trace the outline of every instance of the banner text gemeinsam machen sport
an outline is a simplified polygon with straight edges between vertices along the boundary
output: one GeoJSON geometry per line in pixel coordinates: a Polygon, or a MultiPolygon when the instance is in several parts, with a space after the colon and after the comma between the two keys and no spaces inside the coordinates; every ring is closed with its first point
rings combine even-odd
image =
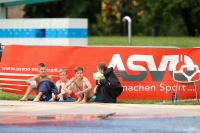
{"type": "Polygon", "coordinates": [[[182,99],[191,98],[196,98],[195,93],[194,86],[190,85],[184,86],[176,86],[176,83],[173,79],[173,70],[178,70],[182,64],[193,65],[200,65],[200,61],[199,57],[200,53],[200,48],[188,48],[184,49],[174,48],[166,48],[152,47],[148,48],[142,47],[131,47],[127,46],[121,47],[84,46],[35,46],[13,45],[7,45],[4,49],[1,60],[0,67],[0,84],[3,91],[20,94],[24,94],[27,87],[25,80],[32,77],[38,73],[37,67],[39,63],[45,63],[47,68],[47,74],[52,75],[54,80],[55,81],[59,79],[59,68],[66,67],[68,71],[68,79],[74,76],[74,68],[77,66],[82,66],[84,70],[84,75],[89,79],[94,89],[95,85],[95,81],[93,78],[93,73],[97,71],[97,64],[100,62],[105,62],[110,67],[114,67],[114,73],[116,74],[124,88],[123,93],[117,99],[137,99],[154,100],[158,99],[163,100],[171,99],[172,93],[176,91],[177,88],[182,90],[181,97],[182,99]]]}

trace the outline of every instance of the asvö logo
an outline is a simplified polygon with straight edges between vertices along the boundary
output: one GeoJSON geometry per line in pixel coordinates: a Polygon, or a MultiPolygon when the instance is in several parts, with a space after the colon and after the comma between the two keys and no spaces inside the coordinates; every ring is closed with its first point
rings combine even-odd
{"type": "MultiPolygon", "coordinates": [[[[152,55],[133,55],[129,56],[127,60],[121,60],[125,58],[121,58],[120,54],[114,54],[108,66],[109,67],[117,67],[118,71],[117,73],[119,77],[120,75],[124,81],[143,81],[146,77],[149,71],[153,81],[162,81],[162,80],[167,69],[168,67],[168,72],[169,70],[171,76],[173,77],[173,70],[175,70],[178,63],[182,62],[183,64],[190,65],[194,65],[194,64],[191,58],[186,55],[163,55],[161,61],[156,60],[156,63],[152,55]],[[140,73],[136,75],[128,75],[125,68],[125,65],[127,65],[126,69],[127,68],[133,71],[139,71],[140,73]],[[139,65],[133,64],[136,62],[146,62],[148,68],[145,67],[141,65],[139,65]],[[156,65],[157,63],[160,62],[159,66],[157,68],[156,65]],[[122,63],[125,62],[126,62],[126,64],[122,63]]],[[[179,77],[182,78],[184,77],[179,77]]]]}

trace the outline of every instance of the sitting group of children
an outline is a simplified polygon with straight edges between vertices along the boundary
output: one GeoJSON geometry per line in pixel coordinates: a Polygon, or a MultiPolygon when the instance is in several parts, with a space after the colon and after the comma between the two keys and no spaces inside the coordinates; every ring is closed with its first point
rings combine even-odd
{"type": "MultiPolygon", "coordinates": [[[[35,100],[34,98],[33,102],[44,101],[59,101],[61,102],[66,101],[68,102],[72,100],[71,96],[72,92],[76,95],[78,104],[79,103],[84,103],[91,99],[92,97],[92,86],[90,82],[87,78],[83,76],[83,68],[79,66],[77,66],[74,70],[74,74],[76,75],[69,80],[67,78],[67,69],[65,68],[61,68],[59,72],[60,76],[60,80],[58,80],[55,84],[52,77],[46,74],[46,67],[44,63],[40,63],[38,66],[38,70],[39,74],[38,75],[26,80],[28,87],[26,91],[24,96],[19,100],[22,101],[27,101],[28,99],[28,95],[34,90],[36,94],[35,100]]],[[[116,98],[122,93],[123,89],[118,79],[113,72],[113,68],[107,68],[106,64],[102,62],[97,65],[97,71],[103,74],[104,74],[105,78],[97,81],[96,82],[98,90],[95,94],[96,95],[94,101],[99,102],[107,102],[105,103],[113,102],[111,103],[116,102],[116,98]]]]}

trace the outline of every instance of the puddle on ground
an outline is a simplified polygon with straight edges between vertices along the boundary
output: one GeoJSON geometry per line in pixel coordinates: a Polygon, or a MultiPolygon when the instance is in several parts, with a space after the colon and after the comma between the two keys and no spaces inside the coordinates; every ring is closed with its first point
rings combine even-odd
{"type": "Polygon", "coordinates": [[[99,120],[118,119],[127,119],[146,118],[164,118],[173,117],[168,114],[161,114],[163,115],[157,114],[137,114],[139,113],[131,114],[118,114],[115,112],[111,113],[105,114],[97,114],[99,115],[93,114],[64,114],[46,115],[34,115],[30,114],[26,115],[23,115],[23,113],[14,113],[16,114],[8,113],[1,113],[0,116],[0,124],[3,125],[21,125],[26,124],[26,125],[35,123],[37,126],[37,123],[41,125],[41,123],[46,124],[50,123],[51,122],[57,122],[62,121],[60,122],[67,121],[80,121],[99,120]]]}
{"type": "Polygon", "coordinates": [[[139,114],[141,113],[133,114],[119,114],[115,113],[101,114],[67,114],[45,115],[35,115],[31,114],[27,115],[26,113],[14,113],[16,114],[8,113],[0,113],[0,132],[7,133],[40,133],[49,132],[53,133],[64,132],[83,133],[94,132],[103,133],[108,132],[115,133],[117,132],[122,133],[126,132],[127,133],[169,133],[167,132],[174,133],[199,133],[200,129],[199,122],[200,124],[200,117],[175,117],[168,114],[139,114]]]}

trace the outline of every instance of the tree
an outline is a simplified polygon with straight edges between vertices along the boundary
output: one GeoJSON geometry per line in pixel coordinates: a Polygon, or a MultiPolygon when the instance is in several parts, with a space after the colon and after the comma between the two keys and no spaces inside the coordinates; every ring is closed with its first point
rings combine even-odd
{"type": "Polygon", "coordinates": [[[127,29],[123,23],[122,20],[124,16],[129,16],[132,20],[132,31],[133,35],[151,35],[152,27],[156,25],[160,27],[159,31],[160,35],[165,36],[199,36],[200,30],[200,0],[59,0],[54,2],[34,4],[25,6],[25,17],[32,18],[88,18],[89,26],[89,35],[123,35],[127,34],[127,29]]]}
{"type": "Polygon", "coordinates": [[[137,7],[138,5],[136,0],[105,0],[102,2],[104,6],[103,7],[102,13],[104,18],[102,19],[107,21],[103,21],[108,25],[114,29],[116,34],[116,31],[118,34],[125,35],[127,34],[127,22],[125,26],[122,21],[122,20],[125,16],[129,16],[132,20],[132,29],[135,29],[131,32],[136,34],[141,30],[137,30],[139,29],[138,21],[138,17],[137,12],[139,11],[137,7]]]}
{"type": "MultiPolygon", "coordinates": [[[[200,0],[164,0],[160,1],[150,0],[138,0],[140,7],[144,12],[145,13],[141,16],[140,21],[144,25],[150,26],[151,25],[159,25],[162,33],[162,35],[183,35],[194,36],[199,34],[200,28],[200,22],[199,24],[200,18],[200,0]]],[[[151,29],[146,27],[147,30],[145,32],[149,31],[149,29],[151,29]]]]}
{"type": "Polygon", "coordinates": [[[69,0],[59,0],[56,2],[42,3],[30,5],[26,5],[24,10],[26,12],[24,17],[29,18],[65,18],[63,17],[72,18],[88,18],[89,24],[89,35],[119,35],[121,30],[121,33],[127,33],[122,22],[122,18],[127,15],[134,18],[134,24],[133,29],[137,30],[136,21],[138,21],[135,9],[132,1],[137,1],[135,0],[125,0],[121,3],[119,3],[123,0],[69,0]],[[125,5],[125,8],[121,6],[122,4],[125,5]],[[121,24],[121,28],[120,30],[120,26],[121,24]]]}
{"type": "Polygon", "coordinates": [[[29,5],[26,5],[24,9],[25,13],[24,17],[27,18],[88,18],[89,25],[90,24],[97,23],[98,19],[96,15],[101,13],[101,0],[96,0],[94,3],[94,0],[59,0],[55,2],[41,3],[29,5]]]}
{"type": "MultiPolygon", "coordinates": [[[[138,13],[140,10],[140,8],[138,8],[139,4],[137,1],[138,0],[120,0],[120,4],[119,8],[118,8],[121,15],[121,19],[120,17],[121,21],[125,16],[129,16],[131,18],[132,22],[132,33],[135,35],[140,35],[138,34],[142,32],[141,27],[141,26],[138,21],[139,20],[139,16],[138,13]]],[[[126,23],[125,27],[123,23],[121,23],[121,35],[126,35],[127,33],[127,23],[126,23]]]]}

